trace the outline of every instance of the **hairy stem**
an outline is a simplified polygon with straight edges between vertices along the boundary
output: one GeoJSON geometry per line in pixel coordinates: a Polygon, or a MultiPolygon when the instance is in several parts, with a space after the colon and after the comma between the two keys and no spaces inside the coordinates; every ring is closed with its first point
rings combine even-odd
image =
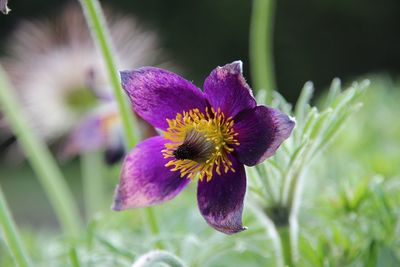
{"type": "Polygon", "coordinates": [[[81,164],[83,183],[84,197],[86,214],[86,218],[89,220],[93,217],[95,213],[100,211],[103,207],[105,190],[104,179],[103,175],[104,171],[103,160],[102,153],[96,151],[94,152],[88,152],[81,155],[81,164]]]}
{"type": "Polygon", "coordinates": [[[14,94],[14,90],[0,65],[0,103],[5,115],[29,161],[48,197],[53,207],[64,232],[71,237],[78,237],[81,226],[81,219],[73,196],[55,160],[46,146],[41,140],[34,135],[34,131],[30,128],[26,119],[23,115],[22,108],[14,94]]]}
{"type": "Polygon", "coordinates": [[[272,99],[272,94],[273,90],[277,90],[274,75],[273,52],[273,32],[274,18],[275,0],[254,0],[253,3],[250,27],[250,38],[249,43],[250,51],[250,63],[253,86],[256,90],[265,90],[267,103],[270,103],[272,99]]]}
{"type": "Polygon", "coordinates": [[[291,238],[290,227],[288,224],[287,226],[281,227],[278,228],[278,232],[280,237],[282,249],[283,258],[286,266],[292,267],[293,265],[293,261],[292,257],[293,253],[292,254],[291,238]]]}
{"type": "MultiPolygon", "coordinates": [[[[152,234],[156,236],[157,236],[160,234],[160,230],[158,224],[157,219],[155,215],[154,210],[151,208],[146,208],[144,211],[144,216],[148,224],[149,229],[152,234]]],[[[155,247],[159,249],[164,249],[164,247],[163,243],[159,240],[158,239],[155,243],[155,247]]]]}
{"type": "Polygon", "coordinates": [[[118,105],[124,131],[126,142],[129,148],[133,148],[140,138],[139,137],[139,131],[135,131],[136,122],[129,105],[125,98],[124,93],[121,87],[119,74],[117,70],[111,41],[107,26],[98,0],[80,0],[86,20],[91,30],[92,36],[100,51],[104,60],[116,101],[118,105]]]}
{"type": "Polygon", "coordinates": [[[81,266],[79,260],[78,254],[76,249],[75,247],[71,247],[69,251],[69,255],[70,261],[72,267],[79,267],[81,266]]]}
{"type": "MultiPolygon", "coordinates": [[[[98,0],[79,0],[83,8],[86,20],[91,29],[92,36],[101,51],[103,58],[105,62],[116,100],[118,104],[125,135],[125,139],[130,150],[137,143],[140,138],[139,131],[135,131],[135,126],[137,124],[130,108],[124,96],[124,94],[120,84],[120,79],[117,71],[113,52],[111,46],[111,42],[103,14],[98,0]]],[[[145,214],[146,220],[150,224],[150,229],[153,235],[159,235],[159,230],[155,216],[152,208],[146,208],[145,214]]],[[[155,244],[160,248],[162,247],[160,243],[155,244]]]]}
{"type": "Polygon", "coordinates": [[[7,244],[17,263],[21,267],[27,267],[32,266],[30,262],[32,261],[29,258],[25,248],[22,242],[15,223],[10,212],[5,198],[2,190],[0,186],[0,224],[7,244]]]}
{"type": "Polygon", "coordinates": [[[251,201],[249,201],[249,207],[252,211],[255,216],[258,220],[263,226],[268,236],[267,240],[268,239],[270,239],[273,248],[275,253],[275,259],[276,261],[275,266],[280,267],[284,267],[285,260],[281,238],[276,226],[273,222],[261,208],[257,205],[251,201]]]}

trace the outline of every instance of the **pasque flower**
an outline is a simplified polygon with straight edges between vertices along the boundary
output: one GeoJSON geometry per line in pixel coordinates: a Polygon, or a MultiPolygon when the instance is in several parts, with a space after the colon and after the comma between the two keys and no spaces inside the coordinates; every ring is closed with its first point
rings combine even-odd
{"type": "MultiPolygon", "coordinates": [[[[50,144],[64,142],[60,153],[62,158],[66,159],[76,155],[96,150],[105,150],[106,162],[112,163],[122,158],[125,152],[120,132],[122,128],[115,99],[107,75],[106,67],[93,42],[81,9],[77,3],[71,3],[65,7],[61,13],[52,20],[31,20],[21,22],[7,42],[6,51],[7,56],[1,57],[0,61],[5,67],[11,79],[23,108],[24,113],[32,129],[38,137],[50,144]]],[[[139,66],[164,62],[163,52],[158,46],[157,35],[153,32],[146,31],[140,27],[140,23],[134,18],[117,14],[109,10],[106,14],[108,24],[110,28],[110,36],[117,52],[117,65],[121,68],[135,68],[139,66]]],[[[4,138],[10,138],[9,125],[2,121],[0,113],[0,146],[4,138]]],[[[141,121],[136,130],[147,136],[154,135],[152,130],[147,123],[141,121]]],[[[8,158],[21,158],[16,142],[9,146],[8,158]]]]}
{"type": "Polygon", "coordinates": [[[292,119],[278,110],[264,106],[258,106],[250,88],[242,75],[242,62],[236,61],[222,67],[218,67],[205,79],[203,92],[189,81],[173,73],[156,67],[146,67],[131,71],[121,72],[122,85],[129,97],[136,113],[155,127],[162,131],[162,135],[147,139],[137,145],[125,158],[122,168],[120,182],[116,190],[114,209],[119,210],[155,205],[174,198],[191,180],[198,179],[197,196],[199,209],[208,224],[217,230],[229,234],[237,233],[245,229],[242,224],[243,203],[246,190],[246,177],[244,165],[253,166],[273,155],[283,141],[288,138],[295,124],[292,119]]]}
{"type": "MultiPolygon", "coordinates": [[[[112,93],[105,66],[95,47],[80,7],[76,3],[67,6],[54,20],[37,20],[23,21],[10,37],[6,51],[8,55],[0,59],[12,81],[29,122],[36,134],[48,143],[52,143],[69,134],[81,121],[83,116],[95,109],[99,104],[98,94],[105,95],[112,93]]],[[[135,18],[119,15],[112,12],[107,12],[107,21],[110,28],[110,34],[117,53],[117,63],[120,68],[133,68],[149,64],[158,64],[163,58],[162,52],[158,46],[157,36],[152,32],[144,31],[135,18]]]]}

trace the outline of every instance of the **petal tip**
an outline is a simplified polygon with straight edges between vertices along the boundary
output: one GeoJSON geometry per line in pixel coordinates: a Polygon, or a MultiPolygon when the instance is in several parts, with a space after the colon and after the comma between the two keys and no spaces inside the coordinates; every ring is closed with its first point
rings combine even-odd
{"type": "Polygon", "coordinates": [[[216,109],[221,108],[225,115],[229,117],[233,117],[241,111],[254,108],[257,104],[251,89],[242,73],[243,65],[242,61],[238,60],[233,62],[216,68],[211,73],[204,82],[204,92],[211,105],[216,109]]]}
{"type": "Polygon", "coordinates": [[[123,209],[119,204],[115,203],[113,203],[113,205],[111,207],[112,210],[115,211],[122,211],[123,209]]]}
{"type": "Polygon", "coordinates": [[[131,78],[132,71],[124,70],[126,71],[120,71],[119,73],[120,75],[122,88],[126,91],[127,85],[129,82],[131,78]]]}
{"type": "Polygon", "coordinates": [[[157,69],[153,67],[143,67],[132,70],[124,70],[119,72],[121,80],[122,87],[125,89],[126,85],[127,85],[131,82],[139,79],[144,77],[139,76],[141,75],[139,74],[146,74],[146,71],[150,71],[153,69],[157,69]]]}
{"type": "Polygon", "coordinates": [[[254,109],[244,111],[234,118],[235,122],[234,129],[238,134],[238,142],[241,144],[235,148],[239,159],[242,163],[248,166],[253,166],[260,163],[269,157],[273,156],[276,151],[282,143],[288,138],[289,138],[295,126],[296,122],[294,118],[289,116],[277,109],[264,106],[258,106],[254,109]]]}
{"type": "Polygon", "coordinates": [[[119,72],[121,79],[122,82],[128,78],[130,73],[131,73],[131,71],[125,70],[123,71],[119,71],[119,72]]]}
{"type": "Polygon", "coordinates": [[[243,204],[246,191],[246,176],[244,166],[240,163],[232,156],[232,165],[235,170],[234,174],[228,173],[217,175],[209,182],[203,181],[199,181],[197,195],[198,207],[203,217],[209,225],[216,230],[225,234],[234,234],[242,231],[246,229],[243,225],[242,220],[243,208],[243,204]]]}
{"type": "Polygon", "coordinates": [[[242,73],[243,71],[243,62],[240,60],[238,60],[233,62],[230,64],[234,67],[236,71],[242,73]]]}
{"type": "Polygon", "coordinates": [[[282,121],[280,124],[279,130],[282,134],[285,139],[287,139],[291,134],[296,124],[296,121],[294,117],[281,113],[280,116],[282,121]]]}
{"type": "Polygon", "coordinates": [[[238,226],[228,227],[221,227],[217,225],[213,225],[211,224],[209,225],[218,231],[225,234],[230,235],[236,234],[246,230],[249,228],[247,227],[242,225],[238,226]]]}
{"type": "Polygon", "coordinates": [[[220,67],[227,70],[232,73],[236,73],[241,74],[243,71],[243,62],[241,60],[237,60],[233,62],[225,65],[226,66],[220,67]]]}
{"type": "Polygon", "coordinates": [[[112,203],[111,209],[115,211],[121,211],[125,209],[124,206],[123,199],[119,192],[119,184],[116,189],[116,191],[113,204],[112,203]]]}
{"type": "Polygon", "coordinates": [[[274,140],[264,155],[258,163],[273,155],[280,146],[285,140],[289,138],[296,124],[296,122],[294,118],[276,109],[271,109],[272,111],[273,123],[276,127],[274,140]]]}
{"type": "Polygon", "coordinates": [[[288,117],[290,121],[291,124],[293,124],[293,128],[296,124],[296,118],[289,115],[288,116],[288,117]]]}
{"type": "Polygon", "coordinates": [[[247,226],[241,226],[240,229],[239,227],[237,231],[232,233],[233,234],[239,233],[244,231],[249,229],[248,228],[247,226]]]}

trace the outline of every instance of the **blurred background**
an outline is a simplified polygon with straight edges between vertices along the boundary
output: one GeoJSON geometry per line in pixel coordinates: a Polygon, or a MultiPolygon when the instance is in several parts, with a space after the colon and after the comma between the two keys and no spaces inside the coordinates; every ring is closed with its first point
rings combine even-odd
{"type": "MultiPolygon", "coordinates": [[[[306,0],[294,1],[283,0],[276,3],[274,34],[274,57],[277,82],[280,92],[293,103],[305,81],[312,80],[321,90],[329,84],[334,76],[346,80],[351,80],[360,75],[373,72],[383,72],[397,75],[400,70],[400,37],[398,33],[400,26],[400,2],[396,0],[368,1],[358,0],[349,1],[325,0],[306,0]]],[[[181,68],[184,75],[200,85],[205,77],[213,67],[238,59],[244,60],[245,76],[251,81],[248,70],[248,42],[251,1],[229,0],[214,1],[210,0],[196,1],[175,0],[171,1],[156,0],[142,1],[121,1],[101,1],[104,5],[119,13],[133,15],[147,28],[156,31],[160,39],[161,45],[166,51],[170,59],[181,68]]],[[[33,1],[21,0],[9,3],[13,10],[12,16],[0,16],[0,47],[3,54],[5,41],[23,19],[55,18],[63,10],[59,8],[71,1],[61,0],[56,2],[48,0],[33,1]]]]}
{"type": "MultiPolygon", "coordinates": [[[[371,86],[363,98],[364,106],[350,121],[323,157],[319,158],[309,176],[320,178],[317,182],[307,185],[304,218],[320,218],[315,223],[305,224],[311,234],[317,231],[326,235],[320,241],[322,247],[331,249],[335,264],[322,266],[345,266],[366,247],[373,250],[376,242],[381,242],[390,248],[391,262],[382,261],[380,266],[399,266],[400,240],[389,240],[400,229],[399,210],[400,140],[399,116],[400,86],[398,79],[400,72],[400,0],[367,1],[363,0],[278,0],[275,7],[273,39],[273,59],[278,90],[290,103],[295,103],[305,82],[312,80],[316,89],[313,104],[320,104],[333,78],[339,77],[345,85],[363,78],[371,79],[371,86]],[[329,232],[324,227],[344,213],[350,217],[358,214],[365,222],[381,216],[374,205],[375,189],[367,190],[370,184],[377,184],[387,180],[391,183],[384,186],[393,209],[389,209],[391,224],[384,236],[378,229],[376,237],[370,239],[368,222],[364,228],[362,240],[368,240],[363,248],[351,246],[357,239],[347,240],[347,228],[340,240],[333,234],[339,227],[329,232]],[[357,206],[365,200],[367,212],[357,206]],[[330,208],[322,211],[320,204],[330,208]]],[[[83,20],[77,15],[80,11],[76,1],[26,0],[11,0],[8,5],[12,10],[10,14],[0,16],[0,60],[13,81],[32,126],[41,138],[51,147],[84,214],[81,174],[82,162],[76,156],[87,150],[105,151],[103,171],[106,182],[104,207],[111,205],[113,190],[118,181],[120,162],[122,156],[119,123],[114,117],[115,109],[109,95],[102,63],[96,56],[83,20]],[[107,131],[90,143],[81,132],[90,129],[91,118],[99,118],[107,131]],[[49,92],[55,87],[64,92],[60,97],[49,92]],[[53,103],[57,97],[64,99],[59,103],[53,103]]],[[[240,59],[244,62],[244,75],[251,86],[252,79],[249,67],[249,32],[252,1],[234,0],[215,0],[192,1],[180,0],[114,1],[101,1],[110,19],[110,27],[117,53],[120,57],[119,68],[126,69],[147,65],[162,66],[177,72],[201,87],[204,79],[214,67],[240,59]]],[[[28,229],[56,229],[57,223],[49,202],[29,165],[26,161],[4,119],[0,116],[0,182],[17,221],[28,229]]],[[[147,137],[156,133],[142,121],[140,131],[147,137]]],[[[346,217],[340,226],[358,227],[359,222],[346,217]]],[[[180,198],[190,204],[189,209],[196,209],[193,195],[185,195],[180,198]]],[[[170,206],[178,214],[180,206],[175,203],[170,206]]],[[[380,227],[373,221],[373,229],[380,227]]],[[[321,252],[322,257],[330,253],[321,252]]]]}

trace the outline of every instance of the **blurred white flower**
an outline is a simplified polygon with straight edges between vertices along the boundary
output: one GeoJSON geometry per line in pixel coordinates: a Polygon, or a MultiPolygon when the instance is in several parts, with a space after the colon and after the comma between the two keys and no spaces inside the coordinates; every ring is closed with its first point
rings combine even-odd
{"type": "MultiPolygon", "coordinates": [[[[98,98],[104,96],[108,97],[111,93],[102,59],[95,48],[81,11],[78,6],[68,6],[60,16],[54,21],[29,21],[22,23],[12,36],[9,43],[8,57],[1,59],[17,90],[26,115],[36,133],[42,138],[48,142],[54,141],[70,132],[88,111],[92,110],[98,103],[98,98]]],[[[154,33],[141,30],[136,20],[130,17],[112,16],[109,12],[108,22],[117,58],[118,69],[130,69],[145,65],[155,65],[160,58],[160,50],[157,46],[157,39],[154,33]]]]}

